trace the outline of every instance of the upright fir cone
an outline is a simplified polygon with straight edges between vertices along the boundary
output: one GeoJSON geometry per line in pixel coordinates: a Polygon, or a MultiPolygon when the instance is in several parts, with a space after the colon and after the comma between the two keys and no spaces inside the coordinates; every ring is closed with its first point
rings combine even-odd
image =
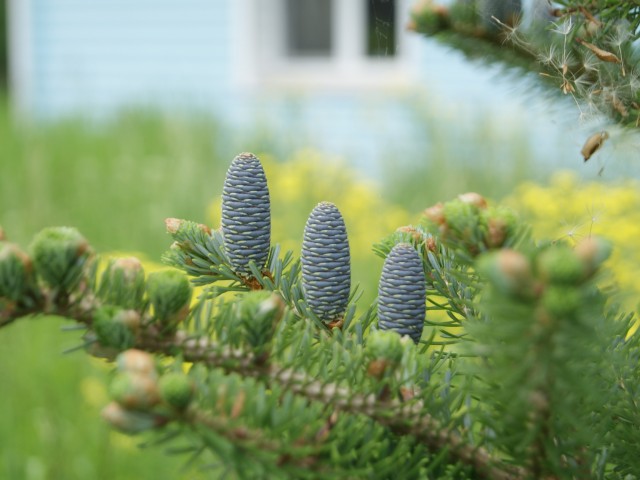
{"type": "Polygon", "coordinates": [[[236,273],[246,274],[250,272],[248,265],[252,259],[260,269],[265,266],[269,254],[271,225],[269,193],[265,174],[259,159],[251,153],[242,153],[235,157],[227,173],[223,189],[222,202],[222,229],[224,238],[225,250],[230,262],[236,273]]]}
{"type": "Polygon", "coordinates": [[[400,243],[393,248],[385,260],[379,284],[378,314],[379,320],[379,329],[384,330],[393,330],[402,335],[408,335],[416,344],[419,340],[422,333],[426,312],[425,304],[426,300],[426,285],[422,261],[415,249],[409,243],[400,243]]]}
{"type": "Polygon", "coordinates": [[[350,257],[348,239],[345,224],[341,214],[334,204],[327,202],[321,202],[312,211],[307,221],[304,232],[301,258],[303,287],[306,300],[312,312],[325,323],[331,323],[340,320],[345,313],[350,291],[351,274],[350,269],[350,257]]]}

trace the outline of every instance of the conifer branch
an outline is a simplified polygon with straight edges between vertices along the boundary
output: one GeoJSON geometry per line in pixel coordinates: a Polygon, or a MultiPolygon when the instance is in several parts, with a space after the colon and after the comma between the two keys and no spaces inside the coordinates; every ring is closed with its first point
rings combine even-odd
{"type": "MultiPolygon", "coordinates": [[[[182,329],[169,337],[161,335],[154,327],[143,331],[133,347],[147,352],[171,356],[180,355],[184,361],[202,364],[212,368],[219,368],[245,376],[257,378],[278,384],[284,389],[313,401],[331,405],[338,411],[368,416],[397,434],[414,436],[432,452],[436,453],[446,449],[452,459],[473,467],[480,479],[515,480],[526,478],[526,470],[507,466],[483,448],[468,444],[455,432],[444,427],[426,412],[423,402],[418,400],[400,401],[396,399],[381,401],[374,393],[366,394],[358,393],[345,386],[334,383],[326,383],[290,368],[282,368],[270,363],[266,357],[256,357],[251,351],[220,344],[206,337],[195,337],[182,329]]],[[[281,450],[281,446],[263,439],[257,433],[234,431],[223,422],[198,412],[190,421],[202,420],[217,433],[223,432],[231,441],[235,438],[249,442],[263,442],[275,451],[281,450]]],[[[97,307],[94,303],[88,311],[79,308],[52,310],[46,313],[73,319],[88,326],[93,323],[91,311],[97,307]]]]}

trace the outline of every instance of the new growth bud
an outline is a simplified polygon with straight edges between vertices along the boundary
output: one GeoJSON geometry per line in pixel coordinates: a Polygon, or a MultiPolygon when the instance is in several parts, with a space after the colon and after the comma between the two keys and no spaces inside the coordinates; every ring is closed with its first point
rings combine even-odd
{"type": "Polygon", "coordinates": [[[113,427],[124,433],[132,435],[164,425],[167,421],[166,417],[152,413],[142,411],[128,410],[123,407],[115,401],[107,405],[102,411],[102,417],[113,427]]]}
{"type": "Polygon", "coordinates": [[[46,284],[52,288],[68,292],[72,291],[79,283],[84,272],[84,267],[91,254],[91,250],[87,241],[75,228],[65,227],[50,227],[43,230],[36,235],[31,245],[31,250],[36,271],[46,284]]]}
{"type": "Polygon", "coordinates": [[[244,337],[247,342],[257,353],[265,347],[269,345],[277,324],[283,316],[285,308],[285,304],[281,297],[277,293],[261,290],[251,291],[244,295],[237,305],[236,312],[236,319],[242,327],[244,337]]]}
{"type": "Polygon", "coordinates": [[[177,372],[164,374],[160,379],[159,384],[160,394],[164,402],[171,407],[178,411],[183,411],[188,407],[192,400],[195,393],[195,384],[187,375],[177,372]]]}
{"type": "Polygon", "coordinates": [[[130,349],[120,353],[117,357],[116,364],[118,371],[122,372],[126,372],[148,376],[155,378],[158,376],[157,367],[154,357],[150,354],[144,351],[136,349],[130,349]]]}
{"type": "Polygon", "coordinates": [[[542,252],[537,259],[537,263],[538,273],[542,281],[554,284],[575,285],[586,279],[587,270],[585,265],[578,256],[576,252],[568,246],[564,245],[554,245],[542,252]]]}
{"type": "Polygon", "coordinates": [[[134,257],[125,257],[111,261],[102,276],[99,292],[101,299],[107,304],[119,306],[128,309],[141,309],[143,304],[143,298],[145,291],[145,279],[144,270],[139,260],[134,257]]]}
{"type": "Polygon", "coordinates": [[[590,237],[577,244],[574,250],[576,255],[584,265],[587,275],[591,275],[608,259],[612,252],[613,248],[612,243],[605,239],[600,237],[590,237]]]}
{"type": "Polygon", "coordinates": [[[138,373],[126,372],[121,372],[116,374],[111,383],[110,393],[112,398],[120,405],[124,408],[130,410],[148,410],[160,403],[160,393],[157,381],[155,377],[138,373]]]}
{"type": "Polygon", "coordinates": [[[398,363],[401,361],[404,349],[400,336],[397,332],[390,330],[374,330],[368,335],[365,352],[373,359],[383,359],[393,363],[398,363]]]}
{"type": "Polygon", "coordinates": [[[110,393],[114,401],[103,410],[102,415],[114,427],[126,433],[136,433],[163,425],[172,419],[166,405],[176,411],[182,411],[188,406],[192,399],[195,391],[195,386],[189,377],[181,373],[168,373],[159,378],[154,356],[142,350],[130,349],[119,354],[116,360],[117,371],[111,382],[110,393]]]}
{"type": "Polygon", "coordinates": [[[486,254],[480,257],[477,264],[478,271],[484,275],[498,291],[505,294],[523,297],[528,297],[533,293],[534,285],[534,280],[531,263],[527,257],[523,254],[514,250],[508,249],[503,249],[499,251],[486,254]]]}
{"type": "Polygon", "coordinates": [[[472,205],[478,208],[478,209],[482,209],[487,208],[487,202],[485,198],[481,195],[475,192],[468,192],[458,196],[458,199],[464,203],[472,205]]]}
{"type": "Polygon", "coordinates": [[[4,298],[14,302],[20,302],[35,286],[32,263],[28,256],[18,246],[8,242],[0,241],[0,298],[4,298]]]}
{"type": "Polygon", "coordinates": [[[185,319],[189,311],[189,306],[192,294],[192,288],[186,276],[178,270],[165,270],[152,273],[148,276],[147,285],[147,291],[150,302],[154,310],[154,317],[162,326],[168,332],[175,330],[178,324],[185,319]]]}
{"type": "Polygon", "coordinates": [[[120,307],[110,305],[106,305],[99,308],[94,312],[93,329],[100,344],[105,347],[111,347],[117,350],[124,350],[130,348],[135,344],[136,338],[140,325],[140,314],[133,310],[126,310],[120,307]]]}

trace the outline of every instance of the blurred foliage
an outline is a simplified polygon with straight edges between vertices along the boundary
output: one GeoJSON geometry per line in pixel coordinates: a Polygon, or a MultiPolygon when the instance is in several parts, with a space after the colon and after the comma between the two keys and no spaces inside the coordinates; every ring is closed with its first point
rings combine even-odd
{"type": "Polygon", "coordinates": [[[438,39],[472,57],[519,67],[538,73],[549,81],[546,85],[551,89],[571,97],[575,100],[582,118],[590,118],[602,115],[623,126],[638,127],[640,123],[640,78],[637,72],[639,59],[637,45],[639,17],[637,3],[624,0],[591,1],[579,0],[566,0],[555,2],[531,0],[529,9],[520,6],[523,2],[510,2],[513,8],[508,18],[500,14],[506,2],[471,0],[456,0],[447,4],[431,0],[420,0],[414,4],[409,28],[438,39]]]}
{"type": "Polygon", "coordinates": [[[163,219],[170,216],[203,219],[205,208],[223,177],[227,162],[220,159],[217,149],[218,127],[210,117],[193,114],[187,117],[178,113],[168,117],[149,111],[125,111],[110,120],[93,122],[80,118],[72,118],[52,123],[23,124],[13,121],[5,108],[0,108],[0,144],[2,149],[0,203],[0,221],[12,242],[25,243],[38,230],[45,226],[72,225],[78,228],[98,251],[125,249],[139,251],[158,257],[167,245],[163,219]]]}
{"type": "Polygon", "coordinates": [[[7,0],[0,0],[0,88],[4,87],[8,81],[8,39],[7,0]]]}
{"type": "Polygon", "coordinates": [[[614,245],[613,255],[608,261],[608,265],[613,272],[614,278],[625,295],[623,299],[627,309],[638,311],[640,292],[640,283],[637,278],[640,267],[640,252],[637,247],[640,236],[640,182],[632,179],[615,183],[609,183],[580,180],[575,174],[568,172],[561,172],[556,174],[548,185],[525,182],[516,187],[514,193],[504,201],[522,215],[525,221],[530,222],[537,238],[565,239],[574,244],[582,239],[597,235],[611,240],[614,245]]]}
{"type": "MultiPolygon", "coordinates": [[[[219,226],[219,195],[229,159],[220,157],[218,145],[222,140],[218,124],[207,117],[162,116],[151,112],[124,112],[112,120],[96,124],[80,119],[28,126],[13,123],[3,108],[0,114],[0,221],[9,239],[26,245],[34,232],[48,225],[76,225],[99,252],[122,250],[143,252],[149,258],[156,258],[170,243],[162,220],[167,217],[187,218],[219,226]]],[[[345,217],[352,251],[354,283],[361,282],[367,303],[375,293],[382,261],[374,256],[370,246],[402,225],[418,221],[422,208],[472,189],[492,198],[505,196],[519,180],[533,177],[531,145],[521,136],[512,136],[508,142],[489,136],[483,124],[466,142],[452,141],[461,134],[444,121],[431,130],[433,148],[418,159],[391,156],[384,168],[385,184],[379,187],[337,160],[315,151],[301,151],[283,159],[256,151],[265,165],[272,200],[273,240],[298,253],[307,214],[323,199],[337,204],[345,217]],[[450,159],[461,158],[462,143],[475,151],[464,166],[450,159]],[[505,152],[514,160],[506,166],[497,159],[505,152]]],[[[11,367],[0,370],[0,385],[11,394],[0,396],[0,409],[13,414],[0,416],[0,441],[5,446],[0,453],[0,478],[53,479],[108,478],[177,478],[183,459],[167,457],[160,448],[140,454],[135,441],[113,432],[95,418],[104,403],[107,372],[99,362],[78,362],[76,355],[60,356],[61,349],[77,346],[77,335],[60,333],[58,319],[50,317],[41,322],[19,322],[3,331],[0,363],[11,367]]],[[[561,237],[572,226],[581,226],[583,236],[589,235],[590,209],[601,213],[593,225],[619,246],[611,263],[621,284],[632,286],[638,267],[625,259],[638,257],[633,248],[639,199],[631,184],[621,188],[573,181],[544,187],[525,183],[509,201],[528,218],[532,219],[540,236],[561,237]],[[572,207],[577,215],[567,219],[572,207]]],[[[255,139],[248,133],[247,148],[255,148],[255,139]]],[[[145,262],[145,271],[150,272],[152,264],[145,262]]]]}

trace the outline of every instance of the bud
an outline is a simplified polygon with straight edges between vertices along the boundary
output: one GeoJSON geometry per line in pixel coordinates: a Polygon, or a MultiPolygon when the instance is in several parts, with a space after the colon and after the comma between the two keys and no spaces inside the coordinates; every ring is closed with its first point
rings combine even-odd
{"type": "Polygon", "coordinates": [[[111,397],[120,405],[126,409],[131,410],[149,410],[160,402],[160,394],[156,378],[138,373],[125,372],[121,372],[116,374],[111,383],[110,388],[111,397]]]}
{"type": "Polygon", "coordinates": [[[498,251],[485,254],[478,259],[477,266],[478,271],[486,277],[496,289],[502,293],[522,297],[526,297],[532,295],[534,282],[530,260],[522,253],[509,249],[503,249],[498,251]]]}
{"type": "Polygon", "coordinates": [[[483,209],[487,208],[487,202],[485,198],[481,195],[475,192],[468,192],[458,196],[458,199],[464,203],[474,206],[479,209],[483,209]]]}
{"type": "Polygon", "coordinates": [[[117,357],[116,364],[118,371],[147,376],[153,378],[157,378],[158,375],[156,363],[154,357],[150,354],[144,351],[136,349],[130,349],[120,353],[117,357]]]}
{"type": "Polygon", "coordinates": [[[266,177],[262,166],[258,158],[249,153],[243,153],[234,158],[225,178],[222,197],[222,228],[224,240],[225,251],[235,272],[243,274],[250,274],[249,263],[252,259],[260,270],[264,267],[269,256],[271,231],[270,202],[269,192],[266,177]]]}
{"type": "Polygon", "coordinates": [[[14,302],[18,302],[35,286],[35,282],[31,260],[18,246],[8,242],[0,241],[0,296],[8,299],[14,302]]]}
{"type": "Polygon", "coordinates": [[[490,207],[481,212],[482,219],[487,226],[487,230],[485,236],[485,243],[488,248],[497,248],[502,247],[509,238],[512,237],[516,229],[517,222],[517,218],[513,211],[507,208],[499,206],[500,207],[490,207]]]}
{"type": "Polygon", "coordinates": [[[126,310],[116,306],[107,305],[98,308],[94,313],[94,317],[92,326],[95,333],[100,344],[105,347],[112,347],[119,350],[124,350],[130,348],[135,344],[137,335],[140,325],[140,314],[133,310],[126,310]]]}
{"type": "Polygon", "coordinates": [[[124,433],[131,434],[135,434],[161,426],[167,423],[168,419],[159,415],[146,412],[128,410],[124,408],[116,402],[111,402],[101,412],[102,417],[113,427],[124,433]]]}
{"type": "Polygon", "coordinates": [[[165,226],[168,233],[173,235],[173,234],[177,233],[184,222],[184,220],[176,218],[169,218],[165,219],[165,226]]]}
{"type": "Polygon", "coordinates": [[[575,251],[565,245],[555,245],[549,247],[540,254],[537,259],[537,265],[540,278],[544,281],[555,284],[560,284],[575,285],[586,279],[587,269],[585,265],[578,256],[575,251]]]}
{"type": "Polygon", "coordinates": [[[101,282],[99,290],[99,295],[104,303],[118,306],[128,309],[141,309],[143,304],[143,298],[145,291],[145,279],[144,270],[139,260],[134,257],[125,257],[111,261],[102,276],[101,282]]]}
{"type": "Polygon", "coordinates": [[[35,237],[31,245],[31,249],[35,268],[37,273],[50,287],[68,292],[72,291],[78,284],[82,278],[84,266],[91,253],[90,247],[86,240],[76,229],[68,227],[50,227],[42,230],[35,237]]]}
{"type": "Polygon", "coordinates": [[[186,276],[178,270],[165,270],[152,273],[148,276],[147,285],[147,291],[150,303],[153,306],[155,318],[165,327],[170,331],[175,329],[180,322],[188,315],[192,292],[191,286],[186,276]]]}
{"type": "Polygon", "coordinates": [[[5,234],[3,229],[0,225],[0,241],[4,241],[5,239],[5,234]]]}
{"type": "Polygon", "coordinates": [[[391,330],[372,330],[368,336],[365,351],[372,359],[383,359],[393,363],[399,363],[401,360],[405,346],[401,340],[401,336],[396,332],[391,330]]]}
{"type": "Polygon", "coordinates": [[[601,237],[590,237],[577,244],[574,250],[575,254],[585,267],[587,275],[592,275],[600,266],[604,261],[608,259],[612,252],[613,248],[612,243],[601,237]]]}
{"type": "Polygon", "coordinates": [[[237,313],[238,319],[242,326],[246,340],[253,349],[258,349],[253,353],[259,353],[260,349],[270,343],[276,326],[284,314],[285,306],[284,302],[281,297],[276,293],[262,290],[257,290],[246,293],[237,304],[237,313]]]}
{"type": "Polygon", "coordinates": [[[574,286],[556,285],[549,285],[544,291],[541,302],[542,305],[549,314],[557,318],[564,318],[573,315],[580,307],[582,302],[582,298],[580,290],[574,286]]]}
{"type": "Polygon", "coordinates": [[[331,323],[341,318],[345,313],[350,293],[351,276],[350,263],[350,252],[346,228],[342,215],[336,206],[329,202],[320,202],[309,215],[304,231],[301,258],[302,270],[302,283],[306,301],[313,313],[325,323],[331,323]]]}
{"type": "Polygon", "coordinates": [[[416,242],[417,243],[421,243],[423,239],[423,234],[413,226],[403,226],[396,229],[396,232],[409,234],[411,237],[412,241],[416,242]]]}
{"type": "Polygon", "coordinates": [[[402,335],[408,335],[416,344],[420,339],[424,325],[426,311],[426,284],[422,260],[411,244],[399,243],[391,250],[384,263],[379,284],[378,317],[380,330],[392,330],[402,335]]]}
{"type": "MultiPolygon", "coordinates": [[[[193,223],[182,219],[174,218],[166,218],[165,221],[165,226],[168,234],[174,235],[179,232],[181,228],[186,224],[193,223]]],[[[211,229],[207,225],[201,224],[195,224],[202,232],[208,235],[211,235],[211,229]]]]}
{"type": "Polygon", "coordinates": [[[182,411],[186,409],[193,399],[195,391],[195,384],[187,375],[177,372],[164,374],[160,379],[159,384],[160,394],[164,402],[178,411],[182,411]]]}
{"type": "Polygon", "coordinates": [[[437,253],[438,251],[438,246],[436,241],[434,237],[430,235],[429,235],[425,243],[425,252],[426,254],[428,250],[429,251],[433,253],[437,253]]]}
{"type": "Polygon", "coordinates": [[[428,220],[433,223],[437,225],[445,225],[444,207],[443,203],[440,202],[424,210],[423,214],[426,218],[428,220]]]}

